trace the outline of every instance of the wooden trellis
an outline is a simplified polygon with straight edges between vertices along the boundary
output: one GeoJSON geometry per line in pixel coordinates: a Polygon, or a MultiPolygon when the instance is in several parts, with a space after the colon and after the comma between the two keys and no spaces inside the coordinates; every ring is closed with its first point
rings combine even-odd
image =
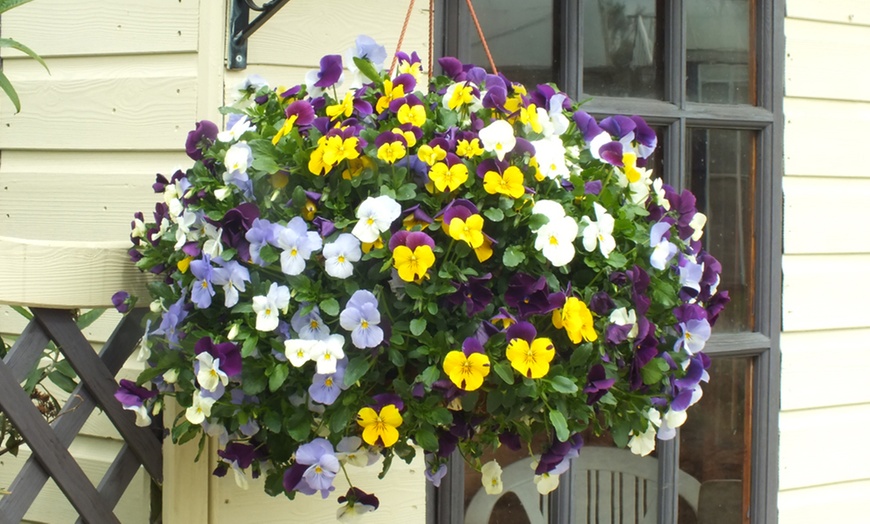
{"type": "Polygon", "coordinates": [[[4,359],[0,363],[0,408],[14,424],[31,450],[31,455],[8,490],[10,494],[0,498],[0,524],[14,524],[22,519],[48,478],[52,478],[80,515],[79,522],[102,523],[119,523],[112,510],[142,464],[155,481],[162,482],[162,450],[160,438],[151,428],[136,427],[133,413],[126,412],[113,396],[118,386],[114,377],[135,348],[142,333],[140,323],[145,310],[136,310],[123,318],[98,356],[77,326],[71,311],[57,309],[31,308],[34,317],[4,359]],[[80,384],[70,396],[62,416],[49,425],[20,385],[37,361],[50,340],[55,343],[80,378],[80,384]],[[67,449],[95,407],[99,407],[109,418],[126,442],[97,487],[93,486],[67,449]]]}

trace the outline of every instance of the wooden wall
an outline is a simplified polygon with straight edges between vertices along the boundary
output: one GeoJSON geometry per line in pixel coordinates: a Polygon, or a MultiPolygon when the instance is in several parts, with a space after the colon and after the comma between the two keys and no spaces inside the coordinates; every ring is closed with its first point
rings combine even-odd
{"type": "MultiPolygon", "coordinates": [[[[107,305],[114,287],[105,283],[132,279],[126,269],[114,263],[67,287],[64,276],[76,274],[68,256],[102,243],[127,243],[132,213],[151,210],[156,200],[150,188],[156,172],[168,174],[191,165],[183,151],[186,134],[200,118],[221,123],[220,106],[233,100],[238,86],[249,74],[258,73],[275,85],[294,85],[327,54],[344,53],[359,34],[367,34],[385,45],[390,55],[395,49],[409,3],[377,0],[293,0],[250,40],[247,70],[232,72],[224,70],[227,0],[80,0],[38,0],[2,15],[2,36],[18,39],[43,56],[51,69],[50,76],[36,63],[13,51],[3,51],[3,68],[21,96],[22,112],[14,115],[9,101],[0,98],[0,243],[16,238],[58,249],[52,264],[54,279],[30,282],[16,293],[0,292],[0,304],[26,295],[28,302],[73,306],[85,304],[68,297],[101,286],[109,290],[102,302],[107,305]]],[[[257,484],[241,492],[231,480],[211,477],[212,461],[192,462],[194,450],[166,445],[165,450],[164,522],[170,523],[286,522],[291,515],[301,522],[333,522],[338,503],[303,497],[294,502],[266,496],[257,484]]],[[[398,461],[386,481],[378,481],[374,470],[353,477],[360,487],[381,496],[380,521],[424,522],[425,511],[424,481],[419,460],[410,466],[398,461]]],[[[71,449],[94,481],[102,475],[119,443],[116,433],[105,417],[93,416],[71,449]]],[[[26,517],[28,522],[72,522],[76,514],[56,487],[49,484],[26,517]]],[[[124,523],[148,522],[148,480],[141,471],[118,506],[118,515],[124,523]]],[[[403,49],[419,51],[425,62],[428,45],[428,2],[420,1],[413,11],[403,49]]],[[[120,317],[111,310],[85,333],[98,349],[120,317]]],[[[0,335],[11,338],[23,328],[23,320],[7,307],[0,306],[0,335]]],[[[19,460],[0,458],[0,487],[8,485],[18,470],[19,460]]],[[[139,364],[129,361],[121,375],[134,377],[139,364]]],[[[11,269],[10,259],[0,256],[0,274],[11,269]]],[[[21,258],[12,260],[16,267],[29,265],[21,258]]]]}
{"type": "Polygon", "coordinates": [[[864,385],[870,369],[870,311],[865,304],[870,290],[870,235],[866,228],[870,214],[870,175],[859,160],[861,151],[866,150],[865,131],[870,123],[870,91],[865,87],[870,79],[870,4],[864,0],[817,1],[813,0],[787,0],[786,55],[782,380],[782,411],[780,417],[780,523],[866,522],[866,497],[870,490],[870,455],[862,451],[858,440],[870,431],[870,390],[864,385]]]}

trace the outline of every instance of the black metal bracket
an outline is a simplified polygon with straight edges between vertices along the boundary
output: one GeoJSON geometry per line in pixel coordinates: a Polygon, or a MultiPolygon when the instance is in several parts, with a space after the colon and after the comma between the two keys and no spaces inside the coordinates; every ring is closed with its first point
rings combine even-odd
{"type": "Polygon", "coordinates": [[[229,19],[229,30],[227,64],[227,69],[232,70],[243,69],[247,67],[247,42],[250,36],[266,23],[274,14],[291,0],[271,0],[260,6],[256,5],[253,0],[231,0],[229,19]],[[251,10],[261,12],[253,21],[249,23],[251,10]]]}

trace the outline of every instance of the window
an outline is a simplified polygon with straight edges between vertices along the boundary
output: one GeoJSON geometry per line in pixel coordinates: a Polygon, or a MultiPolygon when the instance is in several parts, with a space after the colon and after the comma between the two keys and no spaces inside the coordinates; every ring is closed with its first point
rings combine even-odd
{"type": "MultiPolygon", "coordinates": [[[[723,283],[733,299],[705,350],[712,359],[711,382],[675,440],[659,442],[656,454],[634,469],[646,472],[629,482],[624,476],[578,464],[596,454],[614,461],[607,438],[589,438],[568,479],[539,508],[549,522],[612,522],[603,514],[631,511],[647,517],[655,511],[659,523],[702,524],[710,510],[734,523],[776,523],[780,303],[783,37],[784,6],[781,0],[476,0],[472,2],[498,69],[509,78],[527,84],[554,82],[598,118],[616,114],[641,115],[657,130],[661,150],[654,167],[672,186],[692,189],[709,220],[705,235],[706,248],[723,263],[723,283]],[[602,490],[620,493],[609,509],[596,508],[594,503],[603,499],[602,490]]],[[[486,67],[487,61],[464,0],[443,0],[444,54],[486,67]]],[[[461,472],[452,472],[437,496],[435,522],[460,522],[478,487],[472,472],[465,481],[461,472]]],[[[521,502],[511,495],[496,505],[511,514],[510,523],[525,522],[515,510],[521,502]]]]}

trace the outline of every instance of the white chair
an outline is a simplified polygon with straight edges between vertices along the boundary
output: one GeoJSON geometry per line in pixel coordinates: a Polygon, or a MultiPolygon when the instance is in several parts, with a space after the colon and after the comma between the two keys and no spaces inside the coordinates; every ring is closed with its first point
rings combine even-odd
{"type": "MultiPolygon", "coordinates": [[[[658,460],[653,457],[640,457],[624,449],[589,446],[583,448],[573,463],[574,478],[572,487],[577,524],[656,524],[658,460]]],[[[504,489],[502,495],[511,492],[517,496],[531,524],[547,524],[547,499],[539,494],[534,484],[530,457],[504,467],[502,478],[504,489]]],[[[481,487],[472,499],[466,511],[466,524],[488,524],[492,511],[501,496],[488,495],[481,487]]],[[[679,495],[697,513],[700,483],[687,473],[679,471],[679,495]]]]}

